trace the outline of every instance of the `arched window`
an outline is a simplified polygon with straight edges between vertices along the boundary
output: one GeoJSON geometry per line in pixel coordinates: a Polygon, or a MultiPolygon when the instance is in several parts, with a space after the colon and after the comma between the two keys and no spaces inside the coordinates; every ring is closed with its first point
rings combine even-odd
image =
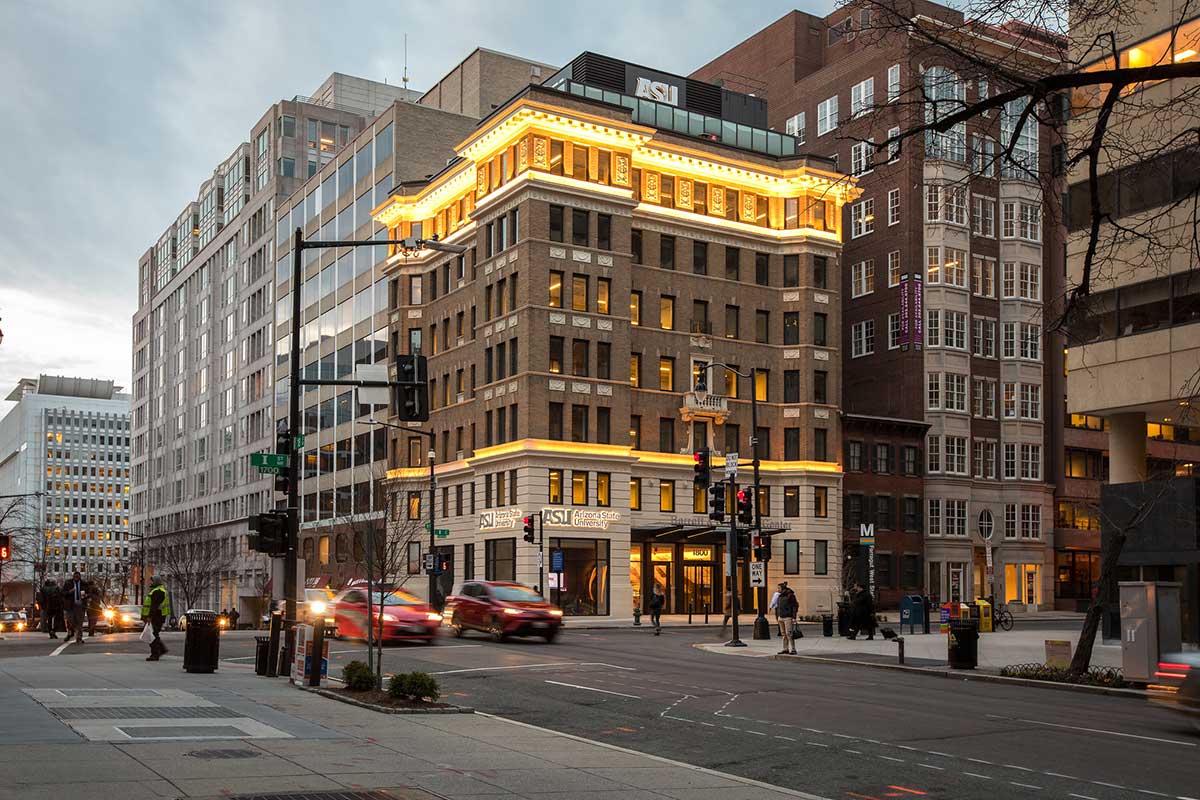
{"type": "Polygon", "coordinates": [[[349,537],[347,533],[339,533],[336,535],[335,548],[335,557],[337,562],[341,563],[346,561],[349,556],[349,537]]]}
{"type": "Polygon", "coordinates": [[[310,563],[313,561],[315,552],[315,543],[313,538],[309,537],[304,539],[302,546],[302,551],[304,560],[310,563]]]}

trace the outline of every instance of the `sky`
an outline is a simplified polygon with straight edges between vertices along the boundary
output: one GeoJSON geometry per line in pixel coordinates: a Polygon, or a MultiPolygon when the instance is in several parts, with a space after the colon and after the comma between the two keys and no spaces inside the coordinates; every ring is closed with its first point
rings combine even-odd
{"type": "Polygon", "coordinates": [[[811,13],[829,13],[835,0],[691,0],[687,3],[607,2],[340,2],[207,0],[199,4],[153,0],[3,0],[0,5],[0,115],[8,134],[0,154],[0,349],[0,398],[22,377],[46,373],[109,379],[130,386],[131,320],[136,306],[136,263],[274,101],[310,94],[333,71],[399,84],[403,69],[403,35],[407,33],[410,88],[426,89],[479,45],[560,66],[587,49],[684,75],[796,7],[811,13]]]}

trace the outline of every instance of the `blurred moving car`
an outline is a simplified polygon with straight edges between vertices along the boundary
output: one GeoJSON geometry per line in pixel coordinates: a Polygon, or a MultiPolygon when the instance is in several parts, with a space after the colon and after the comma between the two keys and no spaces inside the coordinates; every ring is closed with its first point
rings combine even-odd
{"type": "Polygon", "coordinates": [[[7,632],[22,632],[26,630],[28,626],[25,612],[16,610],[4,610],[0,612],[0,633],[7,632]]]}
{"type": "Polygon", "coordinates": [[[552,605],[532,588],[515,582],[490,581],[471,581],[463,584],[456,593],[447,598],[442,616],[455,635],[461,637],[466,630],[475,630],[487,633],[497,642],[509,636],[539,636],[550,644],[557,637],[562,621],[562,610],[552,605]]]}
{"type": "Polygon", "coordinates": [[[1200,652],[1192,651],[1171,654],[1162,658],[1159,663],[1155,676],[1158,682],[1149,686],[1152,701],[1161,706],[1190,716],[1195,726],[1200,730],[1200,652]]]}
{"type": "Polygon", "coordinates": [[[102,614],[113,632],[132,631],[140,632],[145,624],[141,617],[141,607],[136,605],[119,605],[107,607],[102,614]]]}
{"type": "MultiPolygon", "coordinates": [[[[389,592],[371,592],[371,601],[375,630],[379,630],[380,619],[382,615],[382,641],[419,640],[431,645],[435,640],[443,618],[422,599],[400,588],[389,592]]],[[[368,596],[366,590],[361,588],[350,588],[343,591],[334,602],[333,609],[335,635],[340,638],[367,639],[368,596]]]]}
{"type": "MultiPolygon", "coordinates": [[[[319,588],[309,588],[304,590],[303,599],[297,603],[297,614],[301,622],[308,624],[314,624],[317,619],[323,616],[327,630],[331,630],[335,624],[333,609],[336,595],[332,590],[319,588]]],[[[260,616],[261,625],[265,628],[269,626],[272,613],[276,611],[284,612],[286,603],[281,599],[271,600],[267,611],[260,616]]]]}
{"type": "Polygon", "coordinates": [[[179,616],[176,627],[181,631],[186,631],[188,622],[189,615],[193,615],[198,613],[205,614],[211,614],[218,618],[218,623],[223,629],[226,625],[227,621],[221,622],[221,615],[215,611],[207,609],[189,609],[179,616]]]}

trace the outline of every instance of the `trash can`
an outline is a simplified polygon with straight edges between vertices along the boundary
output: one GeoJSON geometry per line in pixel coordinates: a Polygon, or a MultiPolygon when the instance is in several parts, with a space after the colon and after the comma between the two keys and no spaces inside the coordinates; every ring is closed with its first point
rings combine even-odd
{"type": "Polygon", "coordinates": [[[270,636],[255,636],[255,671],[256,675],[264,676],[268,674],[270,636]]]}
{"type": "Polygon", "coordinates": [[[851,621],[849,603],[845,602],[837,602],[837,628],[839,636],[846,637],[850,637],[850,627],[851,621]]]}
{"type": "Polygon", "coordinates": [[[833,616],[829,614],[822,615],[822,629],[824,637],[833,637],[833,616]]]}
{"type": "Polygon", "coordinates": [[[988,601],[981,598],[976,601],[976,605],[978,610],[979,632],[994,632],[993,613],[992,604],[988,601]]]}
{"type": "Polygon", "coordinates": [[[979,637],[976,619],[969,618],[953,619],[949,622],[948,649],[948,658],[949,666],[953,669],[973,669],[977,666],[978,654],[978,641],[979,637]]]}
{"type": "Polygon", "coordinates": [[[216,612],[193,611],[188,613],[183,657],[185,671],[192,673],[211,673],[217,669],[219,656],[219,627],[216,612]]]}

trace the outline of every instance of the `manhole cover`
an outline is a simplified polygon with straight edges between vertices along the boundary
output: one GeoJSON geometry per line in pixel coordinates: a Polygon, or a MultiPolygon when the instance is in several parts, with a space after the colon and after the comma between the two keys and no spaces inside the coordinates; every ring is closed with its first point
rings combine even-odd
{"type": "Polygon", "coordinates": [[[252,736],[248,732],[233,726],[192,726],[184,725],[172,726],[120,725],[115,726],[117,730],[134,739],[207,738],[242,738],[252,736]]]}
{"type": "Polygon", "coordinates": [[[185,756],[204,760],[233,759],[246,759],[259,757],[259,752],[253,750],[241,749],[211,749],[192,751],[184,754],[185,756]]]}
{"type": "Polygon", "coordinates": [[[245,716],[226,708],[217,706],[193,706],[191,707],[61,707],[48,709],[56,716],[64,720],[76,720],[91,719],[96,720],[119,719],[172,719],[205,718],[234,718],[245,716]]]}

